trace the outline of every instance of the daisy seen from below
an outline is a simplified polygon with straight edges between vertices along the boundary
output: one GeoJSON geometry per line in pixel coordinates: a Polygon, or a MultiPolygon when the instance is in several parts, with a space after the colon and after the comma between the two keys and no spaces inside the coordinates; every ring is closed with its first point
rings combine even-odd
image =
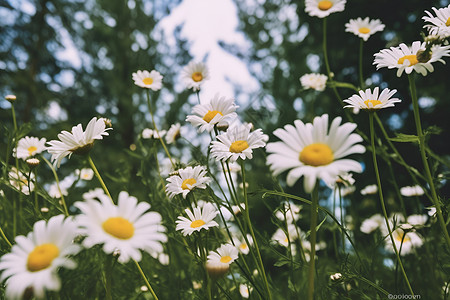
{"type": "Polygon", "coordinates": [[[175,142],[177,139],[181,137],[181,124],[179,123],[175,123],[177,124],[172,124],[168,131],[167,132],[165,139],[167,144],[171,144],[175,142]]]}
{"type": "Polygon", "coordinates": [[[324,18],[333,13],[337,12],[344,11],[346,2],[346,0],[306,0],[305,3],[305,12],[306,12],[311,16],[316,16],[320,18],[324,18]]]}
{"type": "Polygon", "coordinates": [[[293,243],[294,240],[298,238],[298,234],[294,224],[288,224],[288,236],[286,233],[283,229],[279,228],[277,229],[272,237],[272,240],[275,241],[282,246],[287,247],[289,246],[289,242],[293,243]],[[288,237],[289,234],[289,239],[288,237]]]}
{"type": "Polygon", "coordinates": [[[221,265],[219,264],[229,265],[237,259],[239,253],[237,248],[231,244],[224,244],[219,247],[216,251],[210,251],[208,256],[207,257],[207,264],[208,264],[221,265]]]}
{"type": "Polygon", "coordinates": [[[359,144],[363,139],[357,133],[351,133],[356,129],[356,124],[352,123],[345,123],[341,125],[342,117],[337,117],[333,121],[328,129],[328,115],[325,114],[314,118],[313,123],[304,123],[299,120],[294,121],[294,126],[290,125],[275,130],[273,134],[282,140],[278,142],[268,143],[266,148],[268,153],[267,162],[275,177],[288,169],[287,180],[288,186],[293,186],[300,177],[304,176],[304,189],[308,194],[312,191],[318,179],[323,179],[325,182],[333,180],[338,175],[347,172],[362,172],[362,165],[355,160],[343,158],[351,154],[364,153],[366,148],[359,144]]]}
{"type": "Polygon", "coordinates": [[[433,7],[432,8],[436,16],[426,10],[425,12],[428,16],[421,17],[424,21],[430,23],[423,26],[428,30],[430,35],[435,35],[440,37],[445,38],[450,36],[450,5],[444,8],[437,9],[433,7]]]}
{"type": "Polygon", "coordinates": [[[189,216],[187,218],[183,216],[179,216],[176,222],[176,230],[180,230],[184,236],[190,235],[194,232],[203,229],[207,230],[212,227],[217,227],[219,226],[217,222],[213,220],[219,212],[215,208],[211,203],[207,203],[201,207],[194,207],[192,213],[190,209],[185,209],[185,213],[189,216]]]}
{"type": "Polygon", "coordinates": [[[225,161],[229,159],[232,163],[237,161],[238,158],[245,159],[251,159],[253,156],[253,149],[264,147],[266,145],[267,135],[263,134],[262,130],[258,129],[251,132],[251,127],[247,124],[243,124],[241,125],[236,125],[228,128],[226,132],[217,136],[217,141],[213,141],[211,144],[211,156],[215,158],[219,161],[225,161]]]}
{"type": "Polygon", "coordinates": [[[434,70],[432,63],[437,62],[445,63],[445,61],[441,58],[445,56],[450,56],[450,46],[444,46],[436,45],[431,47],[430,57],[429,60],[422,62],[418,56],[425,50],[426,42],[414,41],[410,47],[403,43],[396,47],[391,47],[388,49],[383,49],[374,55],[375,59],[373,64],[376,65],[377,70],[384,67],[391,69],[397,68],[397,77],[401,77],[403,70],[406,74],[410,74],[413,70],[425,76],[426,76],[428,72],[433,72],[434,70]]]}
{"type": "Polygon", "coordinates": [[[346,108],[355,108],[367,110],[376,110],[384,108],[391,107],[395,106],[394,102],[395,103],[401,102],[401,100],[397,98],[391,98],[398,90],[390,90],[386,88],[379,94],[379,88],[375,87],[373,91],[369,88],[364,91],[359,91],[359,95],[354,94],[349,99],[342,100],[350,105],[343,106],[346,108]]]}
{"type": "Polygon", "coordinates": [[[94,171],[90,168],[84,168],[80,170],[76,170],[76,174],[78,175],[80,179],[88,181],[92,179],[94,175],[94,171]]]}
{"type": "MultiPolygon", "coordinates": [[[[423,239],[416,233],[412,231],[405,230],[401,228],[398,228],[392,231],[392,236],[395,244],[401,255],[412,253],[414,249],[423,245],[423,239]]],[[[385,239],[385,249],[393,252],[394,250],[391,239],[387,238],[389,239],[385,239]]],[[[384,229],[383,234],[387,235],[387,229],[384,229]]]]}
{"type": "Polygon", "coordinates": [[[240,284],[239,286],[239,290],[242,297],[246,299],[249,298],[250,292],[252,291],[252,287],[247,286],[249,285],[244,284],[240,284]]]}
{"type": "Polygon", "coordinates": [[[369,17],[362,19],[359,16],[357,19],[353,19],[349,20],[349,22],[345,24],[346,30],[344,31],[352,33],[357,36],[361,38],[365,41],[367,41],[369,37],[377,32],[384,30],[385,26],[379,19],[370,20],[369,17]]]}
{"type": "Polygon", "coordinates": [[[15,188],[21,192],[26,195],[30,195],[30,191],[33,191],[35,186],[34,185],[33,180],[34,182],[35,177],[34,173],[30,173],[30,179],[21,172],[14,167],[12,167],[10,172],[8,173],[9,179],[9,183],[15,188]]]}
{"type": "Polygon", "coordinates": [[[142,257],[141,250],[151,254],[163,252],[163,247],[161,243],[167,242],[166,229],[161,224],[162,218],[159,213],[150,211],[150,204],[143,202],[138,203],[137,198],[129,195],[127,192],[123,191],[119,193],[117,205],[113,204],[111,200],[105,197],[101,197],[100,202],[96,200],[91,199],[81,202],[77,202],[73,205],[81,210],[81,214],[76,217],[77,222],[80,227],[80,234],[87,236],[83,241],[83,246],[89,248],[98,244],[103,244],[103,251],[108,254],[114,253],[118,253],[118,261],[122,263],[128,262],[130,258],[136,261],[140,261],[142,257]]]}
{"type": "Polygon", "coordinates": [[[157,71],[153,70],[150,72],[146,70],[143,71],[139,70],[135,73],[132,73],[132,79],[134,80],[134,84],[140,87],[145,88],[152,89],[150,90],[156,91],[160,90],[162,87],[162,82],[163,76],[157,71]]]}
{"type": "Polygon", "coordinates": [[[76,263],[68,256],[77,254],[81,250],[79,246],[72,242],[77,235],[77,227],[70,217],[65,219],[63,215],[59,215],[49,219],[48,222],[41,220],[35,223],[33,227],[33,231],[26,236],[18,236],[15,238],[16,244],[11,248],[11,252],[1,257],[0,262],[0,270],[2,270],[1,281],[6,279],[6,295],[7,299],[23,299],[25,290],[31,290],[34,296],[38,298],[44,298],[46,290],[53,291],[58,291],[61,287],[61,282],[58,276],[58,269],[62,267],[69,269],[75,269],[76,263]]]}
{"type": "Polygon", "coordinates": [[[86,127],[84,132],[81,123],[73,127],[72,128],[71,132],[63,131],[57,135],[60,140],[53,140],[46,143],[50,146],[46,149],[52,155],[51,159],[56,166],[59,167],[61,162],[64,157],[68,156],[70,157],[73,153],[78,154],[86,154],[91,150],[94,144],[95,140],[103,139],[103,136],[109,135],[107,131],[113,128],[106,128],[105,119],[93,117],[86,127]]]}
{"type": "Polygon", "coordinates": [[[199,127],[197,132],[202,132],[206,130],[209,132],[213,130],[214,126],[223,126],[228,125],[227,120],[231,120],[237,118],[236,110],[238,106],[235,105],[233,98],[220,97],[217,93],[210,101],[209,103],[203,104],[199,104],[193,107],[192,111],[192,115],[187,115],[186,121],[191,123],[195,127],[199,127]]]}
{"type": "Polygon", "coordinates": [[[186,198],[187,194],[192,190],[196,188],[205,189],[207,185],[211,180],[210,178],[206,176],[207,172],[205,166],[200,166],[190,167],[190,166],[183,169],[179,169],[177,175],[174,175],[167,178],[168,183],[166,186],[166,192],[170,198],[174,198],[173,197],[178,194],[182,194],[183,198],[186,198]]]}
{"type": "Polygon", "coordinates": [[[375,184],[371,184],[373,185],[368,185],[362,189],[361,188],[361,192],[360,190],[361,195],[372,195],[377,193],[378,191],[378,186],[375,184]]]}
{"type": "Polygon", "coordinates": [[[300,77],[299,79],[301,84],[304,89],[313,89],[317,91],[324,91],[326,87],[326,84],[328,77],[327,75],[314,73],[309,73],[311,74],[306,74],[300,77]]]}
{"type": "Polygon", "coordinates": [[[401,195],[407,197],[420,196],[424,194],[424,191],[422,187],[418,185],[414,185],[416,186],[407,186],[400,188],[400,191],[401,195]]]}
{"type": "Polygon", "coordinates": [[[192,88],[194,92],[199,91],[201,86],[205,81],[209,79],[209,71],[205,63],[192,61],[182,69],[182,78],[184,82],[188,89],[192,88]]]}
{"type": "Polygon", "coordinates": [[[45,147],[46,139],[44,138],[38,139],[40,138],[25,136],[27,137],[21,138],[18,142],[17,147],[14,151],[13,155],[18,158],[25,160],[30,157],[34,156],[42,152],[47,148],[45,147]]]}

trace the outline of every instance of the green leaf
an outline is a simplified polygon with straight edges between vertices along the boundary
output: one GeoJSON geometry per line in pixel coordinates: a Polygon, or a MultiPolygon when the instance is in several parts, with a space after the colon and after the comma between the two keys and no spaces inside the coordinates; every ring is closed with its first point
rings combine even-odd
{"type": "Polygon", "coordinates": [[[398,135],[394,138],[390,138],[391,141],[398,142],[409,142],[418,143],[418,137],[415,135],[411,135],[405,134],[399,133],[401,134],[396,134],[398,135]]]}

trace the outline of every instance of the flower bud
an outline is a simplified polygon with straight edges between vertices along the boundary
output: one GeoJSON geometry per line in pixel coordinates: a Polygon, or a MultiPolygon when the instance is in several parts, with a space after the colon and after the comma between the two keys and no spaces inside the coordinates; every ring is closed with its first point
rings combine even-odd
{"type": "Polygon", "coordinates": [[[341,279],[342,278],[342,274],[340,273],[336,273],[332,275],[330,275],[330,279],[333,281],[337,281],[341,279]]]}
{"type": "Polygon", "coordinates": [[[35,158],[30,158],[26,160],[26,162],[31,170],[32,169],[33,169],[39,165],[40,163],[39,159],[35,158]]]}
{"type": "Polygon", "coordinates": [[[9,95],[5,96],[5,99],[11,103],[15,102],[16,100],[16,96],[14,95],[9,95]]]}

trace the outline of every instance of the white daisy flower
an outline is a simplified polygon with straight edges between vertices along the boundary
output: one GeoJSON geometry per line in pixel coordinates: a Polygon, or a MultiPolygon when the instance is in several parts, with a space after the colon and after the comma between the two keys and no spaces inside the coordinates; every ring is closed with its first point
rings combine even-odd
{"type": "Polygon", "coordinates": [[[375,59],[373,64],[379,69],[385,67],[389,69],[398,68],[397,75],[399,78],[404,71],[409,75],[413,70],[425,76],[427,75],[427,72],[433,72],[434,70],[432,63],[437,62],[445,63],[445,61],[441,58],[445,56],[450,56],[450,46],[440,46],[436,45],[431,47],[431,58],[425,62],[420,62],[417,56],[419,51],[425,50],[426,42],[414,41],[410,47],[403,43],[396,47],[390,47],[390,49],[384,49],[374,55],[375,59]]]}
{"type": "Polygon", "coordinates": [[[412,225],[413,226],[420,226],[425,225],[428,219],[428,217],[427,215],[423,215],[415,214],[416,215],[411,215],[407,217],[407,223],[412,225]]]}
{"type": "Polygon", "coordinates": [[[18,142],[17,147],[18,148],[14,149],[13,156],[25,160],[30,157],[34,156],[42,152],[47,148],[45,147],[46,139],[44,138],[38,139],[40,138],[25,136],[27,137],[21,138],[18,142]]]}
{"type": "Polygon", "coordinates": [[[414,185],[416,186],[407,186],[400,188],[400,191],[401,195],[407,197],[420,196],[424,194],[424,191],[422,187],[418,185],[414,185]]]}
{"type": "Polygon", "coordinates": [[[206,189],[207,185],[211,180],[210,178],[206,176],[207,172],[205,166],[198,166],[192,167],[188,167],[183,169],[178,169],[178,175],[174,175],[166,179],[169,182],[166,186],[166,192],[170,198],[174,198],[173,197],[178,194],[182,194],[184,199],[190,191],[195,188],[206,189]]]}
{"type": "MultiPolygon", "coordinates": [[[[403,255],[411,253],[414,249],[423,245],[423,240],[417,233],[410,231],[405,231],[401,228],[398,228],[392,231],[392,235],[396,246],[399,251],[401,250],[400,254],[403,255]]],[[[394,248],[393,248],[391,239],[388,235],[385,240],[385,248],[386,250],[394,252],[394,248]]]]}
{"type": "Polygon", "coordinates": [[[68,195],[68,190],[60,186],[60,188],[58,188],[58,186],[56,182],[52,184],[51,184],[48,191],[49,196],[53,198],[57,198],[57,199],[61,198],[61,195],[66,196],[68,195]],[[61,188],[61,192],[60,190],[61,188]]]}
{"type": "Polygon", "coordinates": [[[34,185],[33,180],[34,182],[35,177],[34,173],[31,173],[29,178],[22,173],[22,172],[18,170],[14,167],[12,167],[10,172],[8,173],[9,175],[9,183],[15,188],[21,192],[26,195],[30,195],[30,191],[33,191],[35,186],[34,185]]]}
{"type": "Polygon", "coordinates": [[[272,240],[277,242],[278,243],[282,246],[287,247],[289,246],[289,241],[290,241],[292,244],[294,240],[298,238],[298,234],[294,224],[288,224],[288,235],[287,235],[285,231],[279,227],[276,231],[272,237],[272,240]],[[288,237],[289,234],[289,240],[288,237]]]}
{"type": "Polygon", "coordinates": [[[205,81],[209,79],[209,71],[205,63],[191,61],[188,65],[183,68],[182,73],[182,78],[186,85],[188,89],[192,88],[194,92],[199,91],[201,86],[205,81]]]}
{"type": "MultiPolygon", "coordinates": [[[[234,236],[233,241],[236,247],[239,251],[240,253],[245,254],[245,255],[249,253],[249,246],[245,241],[242,237],[242,239],[235,237],[234,236]]],[[[253,239],[251,235],[249,234],[246,235],[248,241],[250,245],[253,245],[253,239]]]]}
{"type": "Polygon", "coordinates": [[[215,264],[213,265],[220,264],[229,265],[237,259],[239,253],[237,248],[231,244],[224,244],[214,251],[210,251],[208,256],[207,257],[207,264],[215,264]]]}
{"type": "Polygon", "coordinates": [[[330,179],[332,180],[330,181],[325,181],[325,182],[329,188],[333,189],[337,187],[341,188],[341,193],[343,188],[350,187],[354,184],[355,180],[353,177],[353,174],[345,172],[346,173],[339,174],[335,177],[330,179]]]}
{"type": "Polygon", "coordinates": [[[76,176],[77,174],[80,178],[80,179],[89,181],[90,179],[91,181],[94,175],[94,171],[90,168],[83,168],[80,170],[76,169],[76,176]]]}
{"type": "Polygon", "coordinates": [[[77,226],[70,218],[64,219],[64,215],[59,215],[49,219],[47,224],[44,220],[36,222],[33,227],[33,231],[26,236],[18,236],[15,238],[16,244],[11,248],[11,252],[1,257],[0,262],[0,270],[3,270],[1,278],[2,281],[6,279],[6,299],[22,299],[26,290],[31,289],[34,296],[40,299],[45,297],[45,290],[58,291],[61,287],[61,282],[58,276],[58,270],[62,267],[69,269],[75,269],[76,263],[67,256],[78,254],[80,247],[72,243],[77,234],[77,226]]]}
{"type": "Polygon", "coordinates": [[[300,218],[300,211],[302,210],[302,206],[301,205],[297,205],[293,203],[285,203],[283,204],[284,208],[284,212],[283,209],[279,210],[275,213],[275,216],[281,221],[285,221],[286,218],[286,220],[288,224],[296,221],[300,218]]]}
{"type": "Polygon", "coordinates": [[[267,152],[271,153],[267,158],[267,162],[275,176],[287,170],[290,170],[287,175],[287,184],[292,187],[300,177],[304,176],[304,188],[307,193],[312,191],[318,179],[322,179],[326,181],[330,181],[338,175],[347,172],[362,172],[362,168],[359,162],[349,159],[344,159],[347,155],[366,152],[364,146],[357,144],[363,140],[358,134],[352,132],[356,128],[356,124],[350,123],[341,124],[342,118],[338,117],[333,120],[328,130],[328,114],[324,115],[314,118],[313,123],[309,123],[305,124],[299,120],[294,121],[295,127],[291,125],[286,125],[283,130],[280,128],[274,131],[274,135],[282,140],[279,142],[269,143],[267,146],[267,152]]]}
{"type": "Polygon", "coordinates": [[[102,188],[96,188],[94,189],[89,191],[85,193],[83,193],[82,198],[85,200],[93,200],[97,199],[100,200],[105,199],[110,201],[109,196],[108,197],[102,188]]]}
{"type": "Polygon", "coordinates": [[[217,141],[213,141],[211,144],[211,156],[215,158],[219,161],[220,160],[224,161],[229,159],[232,162],[236,162],[238,158],[245,159],[251,159],[252,157],[253,149],[264,147],[266,144],[267,137],[260,129],[250,132],[250,126],[244,124],[242,125],[238,125],[231,127],[224,133],[217,136],[217,141]]]}
{"type": "Polygon", "coordinates": [[[158,139],[164,137],[166,133],[166,130],[159,130],[157,131],[149,128],[145,128],[142,132],[141,135],[143,139],[158,139]]]}
{"type": "Polygon", "coordinates": [[[154,91],[160,90],[162,87],[162,82],[163,76],[158,72],[154,70],[150,72],[146,70],[143,71],[139,70],[135,73],[132,73],[132,79],[134,80],[134,84],[140,87],[150,89],[154,91]]]}
{"type": "Polygon", "coordinates": [[[324,91],[326,87],[326,83],[328,78],[326,75],[320,74],[312,73],[310,74],[306,74],[299,78],[301,84],[304,89],[313,89],[317,91],[324,91]]]}
{"type": "Polygon", "coordinates": [[[446,38],[450,36],[450,4],[448,7],[437,9],[433,7],[432,8],[436,16],[427,11],[424,12],[428,15],[421,18],[426,22],[431,23],[424,26],[428,31],[430,35],[434,35],[439,36],[443,38],[446,38]]]}
{"type": "Polygon", "coordinates": [[[343,197],[347,196],[355,192],[356,188],[355,186],[345,186],[340,188],[340,195],[343,197]]]}
{"type": "Polygon", "coordinates": [[[311,16],[316,16],[320,18],[322,18],[326,17],[332,13],[337,12],[344,11],[346,2],[346,0],[306,0],[305,3],[305,12],[306,12],[311,16]]]}
{"type": "Polygon", "coordinates": [[[235,112],[238,106],[236,106],[232,98],[227,99],[216,94],[210,101],[209,103],[203,104],[199,104],[193,107],[192,111],[192,115],[187,115],[186,121],[190,122],[194,127],[199,127],[198,132],[202,132],[206,130],[209,132],[213,130],[214,126],[221,126],[228,125],[227,120],[231,120],[237,117],[237,115],[235,112]]]}
{"type": "Polygon", "coordinates": [[[360,231],[364,233],[369,234],[379,228],[384,225],[385,220],[383,216],[379,214],[375,214],[369,218],[364,220],[361,225],[360,230],[360,231]]]}
{"type": "Polygon", "coordinates": [[[346,30],[344,31],[352,33],[361,38],[366,42],[370,36],[377,32],[384,30],[385,26],[379,19],[370,20],[369,17],[362,19],[359,16],[357,19],[353,19],[349,20],[349,22],[345,24],[346,30]]]}
{"type": "Polygon", "coordinates": [[[113,128],[106,128],[106,126],[103,118],[98,119],[95,117],[90,120],[84,132],[81,123],[73,127],[71,132],[63,131],[57,135],[60,140],[53,140],[47,143],[50,147],[46,149],[52,155],[51,159],[57,167],[59,167],[62,159],[66,156],[70,157],[73,153],[78,154],[83,154],[87,153],[92,149],[95,140],[103,139],[103,135],[109,135],[106,131],[113,128]]]}
{"type": "Polygon", "coordinates": [[[376,194],[378,191],[378,186],[375,184],[371,185],[368,185],[361,190],[360,193],[363,195],[369,195],[376,194]]]}
{"type": "Polygon", "coordinates": [[[167,144],[171,144],[175,142],[180,136],[181,138],[181,124],[179,123],[175,123],[177,124],[172,124],[168,131],[167,132],[165,139],[166,139],[167,144]]]}
{"type": "Polygon", "coordinates": [[[349,99],[342,100],[350,105],[343,106],[346,108],[356,108],[370,110],[376,110],[384,108],[396,106],[393,104],[402,101],[397,98],[391,98],[397,91],[395,88],[394,90],[384,89],[379,95],[379,88],[375,87],[373,91],[369,88],[364,91],[360,90],[359,95],[353,94],[349,99]]]}
{"type": "Polygon", "coordinates": [[[77,202],[73,205],[81,210],[81,214],[77,216],[77,221],[80,227],[80,233],[87,237],[83,240],[83,244],[87,249],[98,244],[103,244],[103,249],[105,253],[109,254],[114,252],[119,253],[118,261],[122,263],[128,262],[130,258],[136,261],[140,261],[142,257],[140,250],[150,253],[160,253],[164,251],[161,243],[167,242],[166,229],[161,224],[162,216],[156,212],[147,212],[151,206],[145,202],[138,203],[137,197],[130,196],[127,192],[121,191],[118,197],[118,205],[113,204],[111,200],[103,197],[98,201],[90,199],[83,202],[77,202]]]}
{"type": "Polygon", "coordinates": [[[206,203],[203,207],[194,207],[192,212],[188,209],[184,209],[189,218],[183,216],[179,216],[176,222],[176,230],[181,230],[184,236],[190,235],[194,232],[203,229],[207,230],[212,227],[219,227],[218,223],[213,220],[216,216],[218,212],[214,206],[210,203],[206,203]]]}
{"type": "Polygon", "coordinates": [[[252,287],[247,286],[249,285],[244,284],[240,284],[239,286],[239,290],[242,297],[246,299],[248,299],[251,291],[252,291],[252,287]]]}

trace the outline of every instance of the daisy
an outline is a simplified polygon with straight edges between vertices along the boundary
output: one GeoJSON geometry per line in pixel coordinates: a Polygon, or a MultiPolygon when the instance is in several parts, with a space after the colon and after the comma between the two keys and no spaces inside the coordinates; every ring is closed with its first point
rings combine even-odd
{"type": "Polygon", "coordinates": [[[205,166],[198,166],[192,167],[188,167],[183,169],[179,169],[177,175],[170,176],[167,180],[169,182],[166,186],[166,192],[170,198],[174,198],[173,197],[178,194],[182,194],[184,199],[190,191],[195,188],[206,189],[207,185],[211,180],[210,178],[206,176],[207,172],[205,166]]]}
{"type": "Polygon", "coordinates": [[[337,281],[341,279],[342,278],[342,274],[340,273],[336,273],[331,275],[330,274],[330,279],[333,281],[337,281]]]}
{"type": "Polygon", "coordinates": [[[288,224],[298,220],[300,217],[300,211],[302,210],[302,206],[287,202],[283,204],[284,210],[283,209],[279,210],[275,213],[275,216],[281,221],[285,221],[286,218],[286,220],[288,224]]]}
{"type": "Polygon", "coordinates": [[[238,125],[231,127],[224,133],[216,137],[218,141],[213,141],[211,144],[211,154],[217,161],[221,160],[222,161],[230,160],[230,162],[236,162],[238,158],[245,159],[251,159],[253,150],[257,148],[264,147],[266,144],[266,140],[267,136],[260,129],[250,132],[250,126],[244,124],[242,125],[238,125]]]}
{"type": "MultiPolygon", "coordinates": [[[[236,237],[234,237],[233,240],[234,244],[239,251],[240,253],[245,254],[245,255],[249,253],[249,245],[245,241],[243,238],[242,240],[236,237]]],[[[249,234],[246,235],[248,241],[250,245],[253,245],[253,239],[251,235],[249,234]]]]}
{"type": "Polygon", "coordinates": [[[61,282],[58,276],[58,270],[62,267],[69,269],[75,269],[76,263],[67,256],[78,254],[80,247],[72,242],[77,234],[77,226],[70,218],[64,219],[64,215],[59,215],[49,219],[47,224],[44,220],[36,222],[33,227],[33,231],[26,236],[18,236],[15,238],[16,244],[11,248],[11,252],[1,257],[0,262],[0,270],[3,270],[1,278],[2,281],[6,279],[6,299],[22,299],[26,290],[31,290],[34,296],[40,299],[45,297],[45,290],[54,291],[58,291],[61,287],[61,282]]]}
{"type": "Polygon", "coordinates": [[[92,179],[94,175],[94,171],[90,168],[84,168],[80,170],[76,170],[76,174],[78,175],[80,179],[89,181],[90,180],[92,179]]]}
{"type": "Polygon", "coordinates": [[[177,124],[172,124],[168,131],[167,132],[165,139],[166,139],[167,144],[171,144],[175,142],[177,139],[181,137],[180,131],[181,129],[181,124],[179,123],[175,123],[177,124]]]}
{"type": "Polygon", "coordinates": [[[299,120],[294,121],[295,126],[287,125],[282,129],[280,128],[274,131],[274,135],[281,139],[281,141],[267,144],[267,152],[271,153],[267,158],[267,162],[270,166],[271,170],[275,176],[287,170],[290,170],[287,175],[287,184],[292,187],[300,177],[304,176],[304,188],[307,193],[312,191],[318,179],[322,179],[325,181],[330,181],[338,175],[347,172],[362,172],[362,168],[359,162],[349,159],[343,159],[348,155],[355,153],[364,153],[365,149],[362,145],[356,144],[363,140],[358,134],[352,133],[357,124],[349,123],[341,124],[342,118],[338,117],[333,120],[328,130],[328,115],[325,114],[319,117],[315,117],[312,123],[305,124],[299,120]]]}
{"type": "Polygon", "coordinates": [[[30,179],[21,172],[14,167],[12,167],[10,172],[9,173],[9,181],[12,186],[23,193],[23,194],[27,195],[31,194],[29,193],[34,190],[34,184],[33,182],[35,177],[34,173],[30,173],[30,179]]]}
{"type": "Polygon", "coordinates": [[[188,89],[192,88],[194,92],[199,91],[201,86],[205,81],[209,79],[209,71],[207,67],[204,63],[191,61],[188,65],[183,68],[182,73],[182,77],[188,89]]]}
{"type": "Polygon", "coordinates": [[[207,264],[212,264],[216,265],[221,264],[229,265],[233,262],[238,258],[238,253],[239,253],[237,248],[231,244],[224,244],[219,247],[216,251],[210,251],[208,256],[207,257],[207,264]]]}
{"type": "Polygon", "coordinates": [[[240,284],[239,286],[239,290],[241,295],[243,298],[248,299],[251,291],[252,291],[252,287],[248,287],[250,286],[244,284],[240,284]]]}
{"type": "Polygon", "coordinates": [[[152,129],[146,128],[142,131],[141,135],[143,139],[158,139],[164,137],[166,133],[166,130],[159,130],[157,131],[152,129]]]}
{"type": "Polygon", "coordinates": [[[360,231],[364,233],[369,234],[379,228],[384,225],[385,220],[383,216],[379,214],[375,214],[369,218],[364,220],[361,225],[360,230],[360,231]]]}
{"type": "Polygon", "coordinates": [[[288,226],[288,236],[286,233],[285,231],[280,228],[278,228],[272,237],[272,240],[278,242],[281,246],[288,247],[289,245],[289,241],[290,241],[292,244],[294,240],[298,238],[298,234],[294,224],[289,224],[288,226]],[[289,234],[289,240],[288,237],[289,234]]]}
{"type": "Polygon", "coordinates": [[[420,226],[425,225],[428,219],[428,217],[427,215],[423,215],[415,214],[416,215],[411,215],[407,217],[407,223],[412,225],[413,226],[420,226]]]}
{"type": "Polygon", "coordinates": [[[390,49],[384,49],[374,55],[375,59],[373,64],[377,66],[377,70],[383,67],[387,67],[389,69],[398,68],[397,77],[400,77],[404,71],[409,75],[413,70],[425,76],[427,75],[427,72],[433,72],[434,70],[432,63],[437,62],[445,63],[445,61],[441,58],[445,56],[450,56],[450,46],[432,46],[431,51],[431,57],[428,61],[424,62],[418,60],[417,56],[420,52],[425,50],[426,42],[414,41],[410,47],[403,43],[396,47],[390,47],[390,49]]]}
{"type": "Polygon", "coordinates": [[[85,200],[92,200],[96,199],[100,200],[105,199],[109,200],[109,198],[106,194],[102,188],[96,188],[94,189],[82,194],[82,198],[85,200]]]}
{"type": "Polygon", "coordinates": [[[345,8],[346,0],[306,0],[305,3],[305,12],[306,12],[311,16],[316,16],[320,18],[322,18],[326,17],[332,13],[337,12],[343,11],[345,8]]]}
{"type": "Polygon", "coordinates": [[[212,227],[219,227],[218,223],[213,220],[219,212],[215,208],[211,203],[207,203],[202,207],[194,207],[192,212],[188,209],[184,209],[189,218],[183,216],[179,216],[176,222],[176,230],[181,230],[184,236],[190,235],[194,232],[203,229],[207,230],[212,227]]]}
{"type": "Polygon", "coordinates": [[[98,201],[90,199],[82,202],[77,202],[73,205],[81,210],[81,214],[77,216],[77,221],[80,227],[80,232],[87,237],[83,241],[83,246],[89,248],[98,244],[103,244],[103,249],[106,254],[118,253],[118,261],[122,263],[128,262],[130,258],[136,261],[140,261],[142,257],[140,250],[150,253],[163,253],[162,243],[167,241],[166,230],[161,224],[162,216],[156,212],[148,212],[150,205],[145,202],[138,203],[137,198],[129,195],[126,191],[121,191],[118,197],[118,205],[113,204],[108,198],[103,197],[98,201]]]}
{"type": "Polygon", "coordinates": [[[146,70],[143,71],[139,70],[135,73],[132,73],[132,79],[134,80],[134,84],[140,87],[145,88],[152,89],[150,90],[156,91],[160,90],[162,87],[162,82],[163,76],[158,72],[154,70],[150,72],[146,70]]]}
{"type": "Polygon", "coordinates": [[[370,36],[379,31],[383,31],[385,26],[379,19],[370,20],[369,17],[362,19],[359,16],[357,19],[353,19],[349,20],[349,22],[345,24],[346,30],[344,31],[352,33],[361,38],[366,42],[370,36]]]}
{"type": "MultiPolygon", "coordinates": [[[[416,233],[411,231],[406,231],[401,228],[396,228],[392,233],[393,239],[395,244],[401,255],[408,254],[412,252],[414,248],[420,247],[423,243],[423,239],[416,233]]],[[[390,251],[394,251],[392,244],[391,238],[385,238],[385,249],[390,251]]]]}
{"type": "Polygon", "coordinates": [[[435,35],[440,37],[445,38],[450,36],[450,4],[448,7],[437,9],[433,7],[432,8],[436,16],[433,16],[433,14],[427,11],[424,12],[428,15],[421,18],[426,22],[431,23],[424,26],[424,28],[428,29],[430,35],[435,35]]]}
{"type": "Polygon", "coordinates": [[[355,108],[371,110],[375,110],[394,106],[394,103],[401,102],[401,100],[397,98],[390,98],[398,91],[394,89],[395,90],[384,89],[379,95],[379,88],[375,87],[372,94],[370,87],[364,91],[359,91],[359,95],[354,94],[349,99],[342,100],[350,105],[343,106],[346,108],[355,108]]]}
{"type": "Polygon", "coordinates": [[[237,114],[235,112],[237,107],[234,103],[234,99],[231,98],[227,99],[216,94],[210,101],[209,103],[203,104],[199,104],[193,107],[192,111],[192,115],[187,115],[186,121],[190,122],[194,127],[199,127],[198,132],[202,132],[206,130],[209,132],[213,130],[214,126],[219,126],[228,125],[227,120],[236,118],[237,114]]]}
{"type": "Polygon", "coordinates": [[[371,185],[368,185],[361,190],[360,193],[363,195],[369,195],[376,194],[378,191],[378,186],[375,184],[371,185]]]}
{"type": "Polygon", "coordinates": [[[44,151],[46,147],[45,148],[46,139],[44,138],[38,139],[40,138],[25,136],[27,137],[21,138],[18,142],[17,147],[14,151],[13,155],[18,158],[25,160],[30,157],[34,156],[44,151]]]}
{"type": "Polygon", "coordinates": [[[59,189],[57,184],[55,181],[49,188],[48,193],[50,197],[59,199],[62,196],[67,196],[68,194],[68,190],[60,186],[59,189]]]}
{"type": "Polygon", "coordinates": [[[299,78],[301,84],[304,89],[313,89],[317,91],[324,91],[326,87],[326,83],[328,78],[326,75],[320,74],[313,73],[309,74],[306,74],[299,78]]]}
{"type": "Polygon", "coordinates": [[[407,186],[400,188],[400,192],[402,196],[409,197],[416,196],[420,196],[424,194],[424,191],[422,187],[418,185],[414,185],[416,186],[407,186]]]}
{"type": "Polygon", "coordinates": [[[63,131],[57,135],[60,140],[53,140],[47,143],[50,147],[46,149],[52,155],[51,159],[57,167],[59,167],[62,159],[66,156],[70,157],[73,153],[78,154],[86,154],[92,149],[95,140],[102,139],[104,135],[109,135],[106,131],[113,128],[106,128],[106,126],[103,118],[98,119],[94,116],[88,124],[84,132],[81,123],[73,127],[71,132],[63,131]]]}

